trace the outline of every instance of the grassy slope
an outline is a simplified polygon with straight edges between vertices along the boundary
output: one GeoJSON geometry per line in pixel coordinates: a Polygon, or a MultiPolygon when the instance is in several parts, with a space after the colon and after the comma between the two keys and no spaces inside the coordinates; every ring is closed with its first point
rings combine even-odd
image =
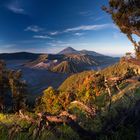
{"type": "MultiPolygon", "coordinates": [[[[136,101],[140,100],[140,84],[139,82],[135,82],[137,83],[130,84],[125,87],[124,87],[122,91],[117,93],[116,95],[112,96],[112,103],[110,111],[108,111],[107,103],[106,105],[103,109],[102,107],[102,112],[99,114],[94,118],[86,118],[86,116],[83,116],[81,112],[80,111],[78,116],[80,118],[77,120],[81,120],[81,125],[86,129],[93,130],[97,132],[99,132],[101,131],[104,124],[103,122],[105,122],[107,118],[114,117],[116,116],[118,112],[117,111],[118,108],[128,109],[133,108],[136,102],[136,101]]],[[[62,134],[61,133],[61,138],[57,138],[56,136],[52,134],[52,132],[47,130],[43,131],[43,132],[40,138],[42,139],[40,140],[44,140],[47,138],[51,140],[62,140],[67,139],[69,140],[77,138],[76,139],[78,140],[79,138],[75,132],[72,129],[65,125],[63,125],[59,127],[58,128],[62,134]]],[[[7,125],[11,126],[12,124],[16,123],[23,127],[27,127],[29,124],[29,122],[23,120],[18,117],[18,115],[6,115],[0,114],[0,122],[2,122],[7,125]]],[[[1,135],[0,136],[0,140],[7,140],[8,138],[8,132],[5,127],[0,126],[1,135]]],[[[18,134],[17,135],[15,139],[22,140],[27,139],[29,134],[34,130],[33,126],[30,130],[30,133],[22,133],[22,132],[18,134]]],[[[124,134],[121,132],[123,134],[118,134],[114,133],[113,138],[113,139],[117,138],[118,139],[124,134]]],[[[99,139],[103,139],[104,136],[102,137],[99,136],[99,139]]],[[[29,114],[33,117],[35,117],[34,114],[29,114]]],[[[130,130],[129,127],[128,130],[130,130]]],[[[108,138],[107,136],[106,140],[108,138]]]]}
{"type": "Polygon", "coordinates": [[[86,77],[89,77],[93,75],[94,73],[95,75],[95,71],[86,71],[76,74],[73,75],[67,78],[64,82],[65,83],[61,83],[63,84],[58,88],[63,91],[68,90],[74,90],[74,91],[80,86],[78,85],[82,85],[86,77]]]}
{"type": "MultiPolygon", "coordinates": [[[[133,108],[136,102],[140,100],[140,82],[134,82],[136,83],[131,83],[126,85],[123,87],[121,92],[119,92],[112,96],[112,104],[109,112],[108,109],[108,105],[109,103],[105,104],[107,105],[101,109],[101,113],[97,115],[93,120],[93,118],[91,119],[84,117],[80,123],[87,129],[93,130],[97,132],[100,132],[104,123],[102,122],[105,122],[107,118],[115,117],[116,116],[118,112],[117,111],[118,108],[128,109],[133,108]]],[[[70,89],[76,90],[80,84],[81,85],[82,85],[86,77],[90,77],[96,72],[94,71],[86,71],[81,73],[70,76],[60,87],[61,90],[72,90],[70,89]]],[[[117,74],[120,76],[124,73],[126,72],[127,68],[131,66],[132,67],[139,68],[138,66],[132,65],[125,63],[119,63],[112,66],[101,71],[101,73],[106,75],[109,77],[117,74]]],[[[0,114],[0,122],[10,125],[16,122],[22,126],[24,127],[28,125],[28,122],[18,119],[18,116],[14,115],[6,115],[0,114]]],[[[78,139],[78,136],[68,127],[64,125],[59,128],[62,134],[62,136],[60,139],[78,139]]],[[[43,135],[42,135],[41,139],[44,140],[47,138],[52,139],[58,139],[49,131],[44,131],[43,135]]],[[[8,138],[7,136],[8,132],[4,127],[0,126],[0,130],[2,135],[1,134],[0,139],[5,140],[9,139],[8,138]]],[[[21,139],[25,139],[29,136],[26,134],[20,133],[22,134],[18,134],[16,139],[23,140],[21,139]]],[[[115,133],[112,139],[120,139],[120,136],[124,135],[122,130],[119,135],[119,132],[115,133]]],[[[103,137],[102,136],[98,139],[109,139],[105,137],[103,137]]],[[[128,132],[132,130],[128,127],[128,132]]],[[[79,117],[82,118],[82,114],[80,117],[80,111],[79,113],[79,117]]],[[[132,124],[132,128],[133,130],[133,126],[132,124]]],[[[129,136],[133,136],[133,134],[129,136]]],[[[127,136],[125,137],[123,138],[127,138],[127,136]]],[[[126,133],[127,133],[127,132],[123,132],[126,133]]]]}
{"type": "MultiPolygon", "coordinates": [[[[128,68],[130,67],[136,69],[140,69],[140,66],[139,66],[125,62],[119,62],[100,71],[100,73],[106,76],[107,77],[122,76],[126,73],[128,68]]],[[[63,90],[68,89],[76,89],[77,87],[77,85],[82,84],[83,84],[84,79],[87,77],[94,75],[95,71],[86,71],[81,73],[75,74],[69,77],[63,82],[59,88],[59,89],[63,91],[63,90]]]]}
{"type": "Polygon", "coordinates": [[[130,63],[121,61],[120,62],[115,64],[100,71],[101,73],[108,77],[115,76],[122,76],[126,73],[128,68],[134,68],[136,71],[136,69],[140,69],[140,66],[130,63]]]}

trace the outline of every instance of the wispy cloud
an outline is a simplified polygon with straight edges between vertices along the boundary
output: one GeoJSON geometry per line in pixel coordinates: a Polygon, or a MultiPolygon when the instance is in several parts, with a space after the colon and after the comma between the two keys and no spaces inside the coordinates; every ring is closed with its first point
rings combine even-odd
{"type": "Polygon", "coordinates": [[[84,25],[71,28],[68,28],[61,31],[57,30],[59,31],[48,32],[44,31],[47,29],[43,28],[42,28],[36,25],[32,25],[27,27],[24,31],[32,31],[32,32],[45,34],[47,35],[34,35],[33,38],[40,39],[53,39],[52,36],[63,34],[68,33],[73,33],[74,36],[79,36],[79,37],[84,35],[85,33],[82,32],[85,31],[91,31],[102,30],[108,28],[116,28],[114,24],[95,24],[97,25],[93,24],[95,25],[84,25]]]}
{"type": "Polygon", "coordinates": [[[40,27],[36,25],[30,25],[32,26],[28,26],[24,31],[28,31],[37,32],[43,31],[43,28],[40,27]]]}
{"type": "Polygon", "coordinates": [[[57,47],[64,48],[70,46],[74,47],[77,46],[86,46],[89,44],[87,43],[83,42],[85,43],[81,43],[77,42],[79,43],[70,41],[66,41],[56,40],[58,41],[54,40],[53,41],[46,44],[52,47],[57,47]]]}
{"type": "Polygon", "coordinates": [[[72,32],[76,32],[72,35],[79,36],[81,36],[85,34],[80,32],[85,31],[89,31],[102,30],[108,28],[112,28],[116,29],[116,26],[113,24],[109,23],[107,24],[98,24],[94,25],[96,24],[92,25],[84,25],[71,28],[68,28],[61,31],[50,32],[48,33],[50,36],[54,36],[56,35],[72,32]]]}
{"type": "Polygon", "coordinates": [[[53,36],[56,35],[60,34],[62,32],[56,31],[54,32],[50,32],[49,34],[53,36]]]}
{"type": "Polygon", "coordinates": [[[20,2],[16,0],[15,1],[11,1],[13,2],[6,4],[8,5],[5,5],[6,8],[12,12],[18,14],[27,14],[25,10],[22,6],[20,2]]]}
{"type": "Polygon", "coordinates": [[[78,33],[78,32],[73,35],[78,36],[83,36],[85,34],[83,33],[78,33]]]}
{"type": "Polygon", "coordinates": [[[68,32],[81,31],[88,31],[99,30],[112,27],[114,26],[111,24],[101,24],[99,25],[85,25],[72,28],[69,28],[64,31],[64,32],[68,32]]]}
{"type": "Polygon", "coordinates": [[[53,39],[47,35],[34,35],[33,38],[40,39],[53,39]]]}
{"type": "Polygon", "coordinates": [[[66,47],[72,45],[70,43],[63,41],[59,40],[55,41],[57,40],[53,40],[52,42],[47,43],[47,45],[54,47],[66,47]]]}

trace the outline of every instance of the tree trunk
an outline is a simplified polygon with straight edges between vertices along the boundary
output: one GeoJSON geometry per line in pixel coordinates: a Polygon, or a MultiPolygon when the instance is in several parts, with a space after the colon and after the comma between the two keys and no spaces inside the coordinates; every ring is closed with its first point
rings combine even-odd
{"type": "Polygon", "coordinates": [[[139,46],[137,51],[136,52],[136,57],[139,61],[140,59],[140,46],[139,46]]]}
{"type": "MultiPolygon", "coordinates": [[[[30,122],[37,122],[39,124],[38,128],[40,128],[40,126],[42,130],[42,128],[43,127],[39,125],[45,125],[46,127],[46,122],[48,122],[50,126],[51,125],[53,124],[51,123],[55,123],[55,125],[63,124],[64,123],[68,125],[72,129],[78,134],[81,140],[96,140],[97,136],[97,133],[93,132],[95,131],[90,131],[85,129],[78,124],[75,119],[76,119],[76,116],[72,115],[65,111],[60,114],[61,115],[55,116],[50,115],[41,116],[41,121],[43,121],[43,123],[40,122],[40,120],[33,120],[35,119],[28,116],[29,115],[24,115],[22,112],[22,110],[19,110],[19,117],[20,115],[21,119],[24,119],[28,121],[28,122],[32,121],[30,122]]],[[[36,135],[38,136],[38,132],[36,135]]]]}
{"type": "Polygon", "coordinates": [[[134,46],[135,51],[136,59],[140,60],[140,42],[137,43],[134,39],[133,40],[132,34],[127,34],[128,39],[131,41],[134,46]]]}
{"type": "Polygon", "coordinates": [[[139,37],[140,37],[140,30],[137,30],[133,28],[131,32],[139,37]]]}

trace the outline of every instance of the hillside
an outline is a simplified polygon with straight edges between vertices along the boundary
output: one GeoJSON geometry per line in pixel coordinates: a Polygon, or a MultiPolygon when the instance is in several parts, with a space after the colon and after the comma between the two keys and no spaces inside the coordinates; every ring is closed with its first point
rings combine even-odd
{"type": "Polygon", "coordinates": [[[133,70],[137,73],[140,73],[140,65],[136,63],[132,62],[133,63],[129,62],[131,61],[125,60],[123,57],[119,62],[113,65],[102,70],[101,69],[101,73],[107,76],[107,77],[116,76],[122,76],[127,72],[128,68],[130,68],[135,69],[133,70]]]}
{"type": "Polygon", "coordinates": [[[100,69],[104,68],[115,63],[120,59],[103,55],[93,51],[84,50],[78,51],[71,47],[67,47],[69,48],[66,48],[57,54],[41,54],[24,52],[10,53],[6,53],[0,54],[0,59],[4,60],[8,63],[11,68],[17,67],[17,63],[18,63],[18,67],[22,66],[22,65],[29,68],[40,69],[47,70],[60,73],[72,73],[81,72],[85,70],[100,69]],[[72,70],[74,69],[70,67],[73,65],[74,65],[76,70],[72,70]],[[63,66],[66,64],[65,61],[67,61],[67,62],[68,67],[67,66],[63,66]],[[65,71],[64,67],[67,68],[69,67],[69,71],[68,69],[65,71]]]}
{"type": "Polygon", "coordinates": [[[59,90],[63,90],[62,91],[66,89],[67,90],[73,90],[74,91],[79,90],[83,87],[84,83],[84,81],[86,81],[90,82],[92,78],[92,76],[97,72],[93,71],[86,71],[76,74],[73,75],[69,77],[63,82],[59,88],[59,90]]]}
{"type": "Polygon", "coordinates": [[[16,53],[1,53],[0,55],[0,59],[7,60],[19,60],[19,59],[21,60],[26,59],[24,60],[29,59],[34,60],[38,58],[40,55],[40,54],[31,53],[25,52],[18,52],[16,53]]]}
{"type": "MultiPolygon", "coordinates": [[[[108,140],[113,139],[117,139],[121,140],[122,136],[126,139],[133,139],[139,135],[137,126],[137,122],[140,115],[140,83],[138,79],[136,79],[140,76],[130,73],[125,78],[121,79],[117,85],[112,81],[110,81],[109,86],[111,93],[111,97],[109,92],[104,85],[104,77],[100,76],[103,74],[107,77],[113,76],[113,71],[117,72],[118,70],[122,72],[122,76],[128,72],[128,68],[133,67],[135,71],[139,66],[135,64],[128,64],[127,61],[121,61],[115,65],[103,70],[99,72],[93,71],[87,71],[70,76],[58,90],[56,90],[51,87],[44,90],[42,94],[36,99],[36,103],[34,111],[30,112],[29,110],[24,111],[19,109],[19,113],[11,114],[10,115],[0,114],[0,122],[1,128],[6,131],[1,131],[0,139],[8,139],[11,137],[19,139],[27,139],[30,134],[30,139],[35,139],[39,135],[41,140],[45,140],[46,138],[59,140],[62,138],[66,139],[87,140],[97,139],[101,140],[105,138],[108,140]],[[107,70],[111,73],[106,76],[107,70]],[[55,131],[51,132],[53,128],[55,131]],[[45,127],[47,122],[47,128],[45,127]],[[14,133],[9,133],[12,131],[14,133]]],[[[33,96],[28,96],[28,98],[33,99],[33,96]]],[[[8,75],[4,75],[7,77],[8,75]]]]}
{"type": "Polygon", "coordinates": [[[81,72],[85,70],[100,69],[101,69],[108,66],[109,65],[111,65],[117,62],[118,60],[118,58],[115,58],[107,56],[102,55],[95,52],[83,50],[82,51],[78,51],[70,47],[69,47],[59,52],[61,53],[55,54],[47,54],[41,55],[35,60],[25,64],[26,67],[34,68],[39,69],[44,69],[49,70],[54,72],[63,73],[74,73],[81,72]],[[74,67],[76,68],[73,68],[74,67]]]}
{"type": "Polygon", "coordinates": [[[80,67],[79,69],[73,62],[66,61],[62,61],[61,63],[55,66],[51,69],[51,71],[61,73],[76,73],[80,71],[80,67]]]}
{"type": "MultiPolygon", "coordinates": [[[[140,65],[139,65],[132,63],[128,63],[127,61],[119,60],[121,61],[117,63],[102,70],[101,70],[97,72],[101,74],[102,75],[106,75],[104,76],[108,78],[117,77],[123,77],[128,71],[128,69],[133,69],[136,74],[139,73],[140,73],[140,65]]],[[[93,82],[93,77],[95,73],[95,71],[86,71],[88,72],[84,72],[77,74],[71,76],[66,79],[59,88],[61,90],[69,89],[70,90],[79,90],[79,87],[83,87],[85,82],[87,81],[89,84],[92,80],[93,82]]]]}
{"type": "Polygon", "coordinates": [[[54,72],[63,73],[75,73],[80,72],[86,70],[90,67],[92,66],[96,66],[98,65],[97,63],[92,56],[79,54],[73,54],[57,55],[59,54],[54,55],[50,54],[52,55],[40,55],[40,57],[34,61],[32,61],[24,65],[27,67],[39,69],[44,69],[49,70],[54,72]]]}
{"type": "Polygon", "coordinates": [[[65,54],[67,55],[59,54],[43,54],[23,53],[10,53],[8,54],[0,54],[1,57],[6,60],[7,67],[10,69],[18,70],[18,69],[22,70],[23,75],[23,79],[26,80],[29,86],[29,89],[31,93],[40,94],[42,90],[50,86],[57,88],[61,85],[68,76],[74,73],[82,72],[82,71],[95,69],[95,70],[99,68],[100,69],[108,66],[109,65],[116,63],[118,60],[115,58],[104,56],[99,56],[93,57],[92,55],[82,54],[65,54]]]}
{"type": "Polygon", "coordinates": [[[84,67],[89,66],[98,65],[96,61],[95,63],[94,57],[90,56],[91,55],[79,54],[78,55],[72,54],[68,54],[70,55],[65,55],[64,60],[71,62],[72,62],[79,65],[80,66],[86,66],[84,67]]]}

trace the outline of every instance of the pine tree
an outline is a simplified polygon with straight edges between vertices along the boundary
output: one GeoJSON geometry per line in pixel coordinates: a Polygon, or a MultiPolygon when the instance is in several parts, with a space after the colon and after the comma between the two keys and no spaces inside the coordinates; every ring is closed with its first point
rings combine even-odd
{"type": "Polygon", "coordinates": [[[4,61],[0,60],[0,111],[4,111],[5,103],[5,98],[6,92],[7,92],[9,88],[8,77],[7,76],[6,65],[4,61]]]}
{"type": "Polygon", "coordinates": [[[25,108],[26,104],[25,106],[25,95],[27,92],[27,86],[25,82],[21,80],[22,76],[22,75],[21,71],[16,71],[8,70],[6,67],[6,65],[4,61],[0,60],[0,111],[4,111],[5,106],[7,106],[7,98],[11,92],[11,97],[12,97],[10,101],[11,102],[13,102],[13,109],[15,112],[20,110],[21,109],[25,108]]]}
{"type": "Polygon", "coordinates": [[[25,82],[21,80],[22,76],[22,74],[20,70],[18,71],[11,71],[9,74],[9,82],[12,94],[13,102],[13,110],[17,112],[18,111],[21,109],[25,108],[25,95],[27,91],[26,88],[26,84],[25,82]]]}

